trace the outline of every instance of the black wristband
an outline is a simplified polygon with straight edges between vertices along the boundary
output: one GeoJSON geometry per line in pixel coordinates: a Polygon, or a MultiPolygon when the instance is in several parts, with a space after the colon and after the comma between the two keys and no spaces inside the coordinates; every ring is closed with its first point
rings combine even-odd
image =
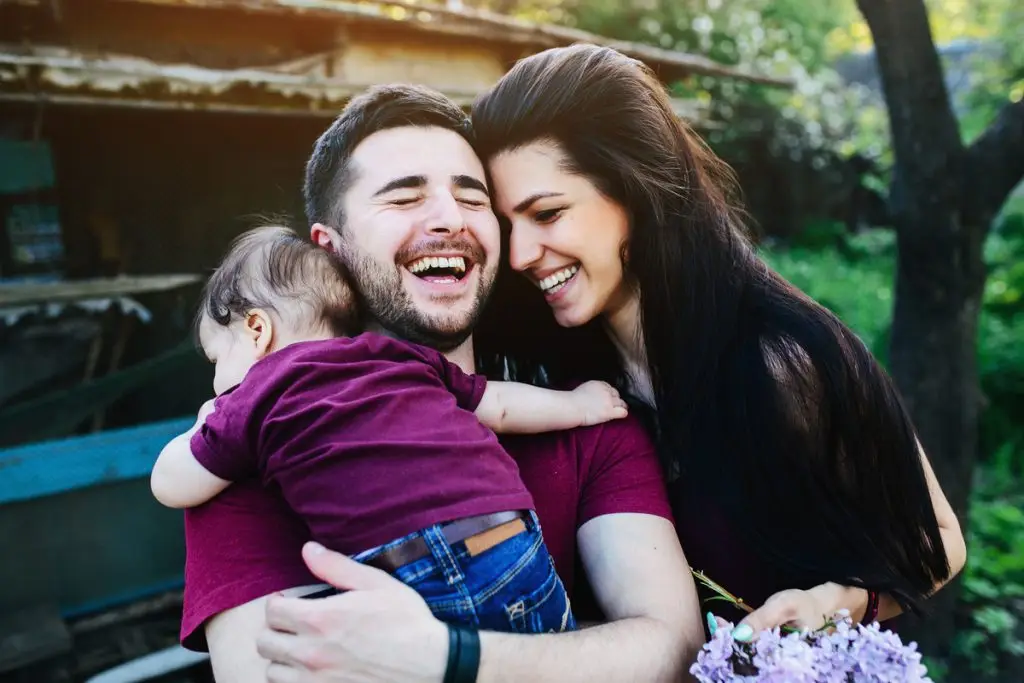
{"type": "Polygon", "coordinates": [[[446,666],[443,683],[454,683],[454,676],[457,668],[456,664],[458,660],[460,650],[461,640],[459,631],[449,625],[447,626],[449,647],[446,666]]]}
{"type": "Polygon", "coordinates": [[[446,670],[443,683],[476,683],[480,660],[480,643],[479,636],[476,630],[461,626],[449,625],[449,651],[446,670]]]}

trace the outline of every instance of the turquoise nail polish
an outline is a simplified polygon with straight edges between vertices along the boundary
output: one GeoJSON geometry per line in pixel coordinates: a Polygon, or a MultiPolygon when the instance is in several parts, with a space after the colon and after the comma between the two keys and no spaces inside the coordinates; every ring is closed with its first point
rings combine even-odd
{"type": "Polygon", "coordinates": [[[718,624],[716,618],[711,612],[707,612],[706,617],[707,625],[711,636],[714,636],[718,628],[718,624]]]}
{"type": "Polygon", "coordinates": [[[753,630],[748,624],[741,624],[732,633],[734,640],[745,643],[750,641],[754,635],[753,630]]]}

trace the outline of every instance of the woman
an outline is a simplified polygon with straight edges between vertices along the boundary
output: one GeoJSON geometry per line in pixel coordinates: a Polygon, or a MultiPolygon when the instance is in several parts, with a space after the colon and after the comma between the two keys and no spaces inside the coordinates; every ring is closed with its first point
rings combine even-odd
{"type": "Polygon", "coordinates": [[[501,334],[480,339],[480,346],[504,345],[492,362],[520,359],[511,369],[518,379],[565,381],[577,376],[610,379],[650,410],[669,484],[680,540],[691,564],[752,605],[762,605],[736,633],[741,638],[784,623],[813,629],[841,608],[855,617],[889,619],[905,609],[915,609],[962,568],[966,550],[958,523],[933,474],[893,384],[862,343],[837,318],[789,284],[760,260],[743,234],[732,173],[675,115],[658,80],[642,64],[610,49],[579,45],[547,51],[519,62],[472,110],[479,151],[492,176],[498,214],[505,222],[511,268],[526,278],[503,278],[503,291],[490,309],[501,312],[501,334]]]}

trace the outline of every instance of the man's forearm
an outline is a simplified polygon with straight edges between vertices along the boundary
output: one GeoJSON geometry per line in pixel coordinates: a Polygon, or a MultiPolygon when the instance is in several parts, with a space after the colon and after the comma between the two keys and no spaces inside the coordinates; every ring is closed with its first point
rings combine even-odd
{"type": "Polygon", "coordinates": [[[566,634],[536,635],[518,635],[489,632],[481,632],[481,662],[478,683],[498,683],[523,681],[569,683],[576,681],[583,683],[630,681],[646,682],[690,680],[688,669],[701,643],[684,643],[668,624],[647,616],[621,620],[566,634]]]}

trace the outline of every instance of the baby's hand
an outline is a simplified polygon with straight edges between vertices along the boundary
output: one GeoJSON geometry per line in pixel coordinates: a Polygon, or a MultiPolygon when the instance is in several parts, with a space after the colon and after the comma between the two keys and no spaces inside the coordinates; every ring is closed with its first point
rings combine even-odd
{"type": "Polygon", "coordinates": [[[615,388],[602,381],[589,381],[575,388],[571,393],[571,400],[580,412],[582,419],[581,426],[588,426],[626,417],[628,413],[626,404],[615,388]]]}

